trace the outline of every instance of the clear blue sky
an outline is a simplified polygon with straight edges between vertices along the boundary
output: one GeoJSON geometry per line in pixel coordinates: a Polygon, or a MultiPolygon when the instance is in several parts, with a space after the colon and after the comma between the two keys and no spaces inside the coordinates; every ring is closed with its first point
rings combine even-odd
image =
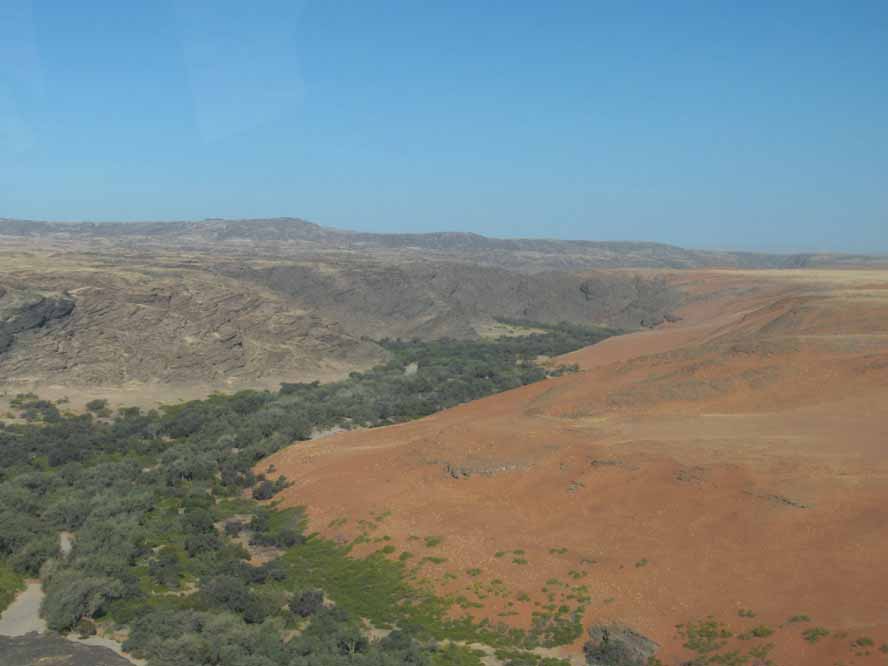
{"type": "Polygon", "coordinates": [[[828,249],[888,252],[888,2],[630,2],[490,0],[214,1],[0,0],[0,217],[112,220],[298,216],[332,226],[377,231],[470,230],[492,235],[604,239],[649,239],[690,246],[771,249],[828,249]]]}

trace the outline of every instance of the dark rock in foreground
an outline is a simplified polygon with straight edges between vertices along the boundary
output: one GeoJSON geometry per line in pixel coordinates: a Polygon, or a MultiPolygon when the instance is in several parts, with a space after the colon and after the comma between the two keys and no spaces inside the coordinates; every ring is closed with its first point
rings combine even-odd
{"type": "Polygon", "coordinates": [[[0,663],[4,666],[66,666],[132,666],[132,663],[105,647],[89,646],[69,641],[57,635],[32,633],[24,636],[12,638],[0,636],[0,663]]]}

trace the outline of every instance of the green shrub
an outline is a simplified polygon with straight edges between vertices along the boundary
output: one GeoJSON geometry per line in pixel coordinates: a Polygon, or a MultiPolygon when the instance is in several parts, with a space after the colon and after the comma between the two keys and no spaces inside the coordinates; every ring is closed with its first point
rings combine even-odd
{"type": "Polygon", "coordinates": [[[302,617],[308,617],[314,614],[322,608],[324,600],[324,593],[320,590],[312,589],[293,596],[291,599],[289,605],[291,612],[302,617]]]}
{"type": "Polygon", "coordinates": [[[174,588],[178,587],[180,578],[182,574],[181,566],[176,549],[170,546],[164,546],[155,557],[150,560],[148,566],[148,572],[150,577],[157,583],[169,588],[174,588]]]}
{"type": "Polygon", "coordinates": [[[740,635],[737,637],[743,640],[747,640],[753,638],[766,638],[774,633],[773,629],[765,625],[759,625],[740,635]]]}
{"type": "Polygon", "coordinates": [[[708,654],[719,650],[726,644],[726,640],[733,635],[722,623],[711,616],[699,621],[690,622],[686,625],[679,625],[679,635],[684,638],[684,647],[692,651],[702,654],[708,654]]]}
{"type": "Polygon", "coordinates": [[[485,653],[452,643],[448,643],[446,646],[438,648],[431,654],[431,666],[483,666],[482,658],[485,653]]]}
{"type": "Polygon", "coordinates": [[[58,537],[53,535],[38,536],[27,543],[10,558],[10,562],[16,571],[26,577],[37,577],[43,564],[49,559],[58,555],[59,551],[59,544],[58,537]]]}
{"type": "Polygon", "coordinates": [[[88,411],[93,413],[97,416],[102,417],[111,417],[111,411],[108,406],[108,401],[103,399],[95,399],[87,402],[85,406],[88,411]]]}
{"type": "Polygon", "coordinates": [[[271,499],[275,493],[274,483],[266,479],[260,482],[257,486],[253,488],[252,493],[253,498],[261,501],[271,499]]]}
{"type": "Polygon", "coordinates": [[[96,624],[91,619],[81,618],[75,626],[75,631],[82,640],[92,636],[96,635],[97,631],[96,624]]]}
{"type": "Polygon", "coordinates": [[[805,640],[812,644],[818,642],[822,638],[827,636],[830,634],[829,630],[822,627],[814,627],[804,631],[802,635],[805,640]]]}
{"type": "Polygon", "coordinates": [[[16,573],[10,566],[0,561],[0,612],[6,609],[9,604],[13,601],[18,592],[25,588],[24,582],[21,576],[16,573]]]}
{"type": "Polygon", "coordinates": [[[50,629],[61,632],[72,629],[81,619],[94,617],[106,610],[108,605],[112,600],[122,598],[125,594],[124,586],[120,581],[106,577],[85,577],[76,572],[66,571],[51,579],[46,588],[46,595],[43,601],[41,611],[50,629]]]}

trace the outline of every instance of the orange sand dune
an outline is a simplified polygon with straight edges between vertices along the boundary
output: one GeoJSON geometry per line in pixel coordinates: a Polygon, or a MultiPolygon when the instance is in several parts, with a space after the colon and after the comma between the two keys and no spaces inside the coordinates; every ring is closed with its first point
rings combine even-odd
{"type": "MultiPolygon", "coordinates": [[[[739,632],[763,623],[778,630],[766,640],[777,645],[771,657],[778,664],[882,663],[887,657],[877,649],[888,637],[888,271],[708,271],[671,273],[667,278],[687,294],[681,323],[616,338],[563,357],[583,371],[464,405],[409,424],[339,435],[286,448],[268,460],[296,484],[284,492],[284,503],[308,506],[313,528],[329,536],[356,537],[358,520],[373,512],[392,511],[381,529],[402,549],[447,557],[447,562],[427,572],[445,593],[466,593],[468,568],[481,568],[480,580],[501,579],[512,593],[515,624],[527,623],[532,604],[515,602],[519,591],[544,604],[546,580],[585,585],[591,598],[584,624],[618,619],[661,643],[664,664],[693,656],[683,649],[674,625],[712,615],[739,632]],[[817,624],[834,634],[812,645],[801,638],[802,630],[817,624]],[[862,636],[875,640],[868,657],[849,644],[862,636]],[[415,536],[443,536],[441,545],[429,550],[415,536]],[[813,623],[778,626],[798,613],[811,616],[813,623]],[[326,527],[341,515],[352,519],[342,527],[326,527]],[[755,611],[755,620],[738,616],[741,608],[755,611]],[[523,549],[521,558],[495,553],[523,549]],[[445,570],[457,574],[456,581],[441,578],[445,570]]],[[[496,598],[476,613],[498,621],[507,601],[496,598]]],[[[731,647],[746,650],[757,642],[732,640],[731,647]]]]}

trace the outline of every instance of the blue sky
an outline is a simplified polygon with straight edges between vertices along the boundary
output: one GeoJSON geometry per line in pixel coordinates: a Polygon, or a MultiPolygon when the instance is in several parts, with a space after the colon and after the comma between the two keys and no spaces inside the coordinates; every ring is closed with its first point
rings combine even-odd
{"type": "Polygon", "coordinates": [[[379,231],[467,230],[502,236],[656,240],[688,246],[888,252],[888,2],[576,2],[372,0],[260,2],[154,0],[150,2],[3,0],[0,4],[0,217],[76,220],[191,219],[209,217],[297,216],[337,227],[379,231]]]}

